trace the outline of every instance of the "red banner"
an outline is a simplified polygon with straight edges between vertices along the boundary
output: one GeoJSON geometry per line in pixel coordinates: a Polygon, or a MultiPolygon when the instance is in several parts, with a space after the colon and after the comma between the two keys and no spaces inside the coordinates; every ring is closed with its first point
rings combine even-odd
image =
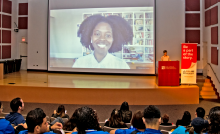
{"type": "Polygon", "coordinates": [[[194,84],[196,84],[196,78],[197,62],[197,43],[182,43],[182,47],[181,64],[181,83],[194,84]]]}

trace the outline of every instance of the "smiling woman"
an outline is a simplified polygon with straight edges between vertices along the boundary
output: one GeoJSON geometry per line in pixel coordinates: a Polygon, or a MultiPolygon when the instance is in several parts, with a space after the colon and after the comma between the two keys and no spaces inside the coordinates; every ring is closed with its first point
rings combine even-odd
{"type": "Polygon", "coordinates": [[[110,16],[106,17],[99,15],[93,15],[84,20],[81,25],[78,32],[78,36],[79,38],[80,36],[82,45],[89,49],[94,51],[93,53],[86,56],[81,57],[77,59],[73,66],[75,68],[102,68],[123,69],[130,69],[130,68],[125,61],[112,55],[112,54],[109,53],[117,52],[122,50],[122,46],[128,44],[133,41],[132,40],[133,36],[133,32],[131,27],[126,20],[118,16],[110,16]]]}

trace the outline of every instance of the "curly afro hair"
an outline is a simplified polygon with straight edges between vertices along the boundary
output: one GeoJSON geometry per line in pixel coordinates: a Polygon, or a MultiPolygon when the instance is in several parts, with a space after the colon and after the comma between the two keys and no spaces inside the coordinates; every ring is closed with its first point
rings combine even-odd
{"type": "Polygon", "coordinates": [[[91,42],[91,37],[94,29],[98,23],[103,22],[107,23],[111,26],[113,34],[113,42],[111,47],[108,51],[111,53],[113,52],[117,52],[122,50],[122,46],[132,42],[133,36],[133,32],[131,27],[126,20],[121,17],[117,16],[111,16],[105,17],[101,15],[93,15],[84,20],[80,26],[80,27],[77,34],[81,39],[80,42],[81,40],[82,45],[89,49],[94,50],[94,48],[91,42]]]}
{"type": "Polygon", "coordinates": [[[85,130],[92,129],[99,131],[101,131],[100,124],[99,126],[97,114],[92,108],[86,107],[80,107],[82,108],[78,108],[74,113],[75,119],[76,119],[76,123],[78,134],[86,134],[85,130]]]}

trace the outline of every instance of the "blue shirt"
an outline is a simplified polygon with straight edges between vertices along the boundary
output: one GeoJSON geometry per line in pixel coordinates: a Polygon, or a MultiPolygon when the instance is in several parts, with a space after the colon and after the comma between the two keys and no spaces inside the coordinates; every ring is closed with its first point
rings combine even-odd
{"type": "Polygon", "coordinates": [[[144,132],[139,132],[136,134],[162,134],[160,130],[158,130],[147,128],[147,130],[146,128],[144,132]]]}
{"type": "Polygon", "coordinates": [[[117,129],[115,132],[115,134],[130,134],[134,131],[142,132],[137,129],[131,126],[129,129],[117,129]]]}
{"type": "MultiPolygon", "coordinates": [[[[28,130],[22,130],[24,131],[21,131],[17,134],[28,134],[28,130]]],[[[45,134],[57,134],[51,131],[49,132],[42,133],[45,134]]]]}
{"type": "Polygon", "coordinates": [[[10,114],[6,115],[5,118],[7,120],[12,124],[14,124],[16,126],[21,123],[25,123],[24,117],[19,113],[15,112],[10,112],[10,114]]]}
{"type": "MultiPolygon", "coordinates": [[[[108,132],[100,131],[93,130],[89,130],[85,132],[87,133],[85,134],[110,134],[108,132]]],[[[74,132],[71,134],[78,134],[78,132],[74,132]]]]}
{"type": "Polygon", "coordinates": [[[14,134],[14,132],[15,134],[14,129],[10,123],[10,122],[4,119],[0,119],[0,134],[14,134]]]}
{"type": "MultiPolygon", "coordinates": [[[[172,133],[173,134],[189,134],[188,130],[186,133],[186,128],[182,126],[179,126],[179,127],[175,129],[172,133]]],[[[198,134],[195,132],[194,130],[194,134],[198,134]]]]}

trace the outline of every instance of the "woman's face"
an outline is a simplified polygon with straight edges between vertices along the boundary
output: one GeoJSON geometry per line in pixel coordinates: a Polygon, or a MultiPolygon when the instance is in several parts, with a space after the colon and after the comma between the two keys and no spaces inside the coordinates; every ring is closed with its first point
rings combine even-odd
{"type": "Polygon", "coordinates": [[[110,25],[108,23],[104,22],[101,22],[97,24],[93,31],[93,33],[91,37],[92,44],[94,48],[95,52],[99,53],[100,54],[106,54],[112,45],[113,39],[112,29],[110,25]]]}

